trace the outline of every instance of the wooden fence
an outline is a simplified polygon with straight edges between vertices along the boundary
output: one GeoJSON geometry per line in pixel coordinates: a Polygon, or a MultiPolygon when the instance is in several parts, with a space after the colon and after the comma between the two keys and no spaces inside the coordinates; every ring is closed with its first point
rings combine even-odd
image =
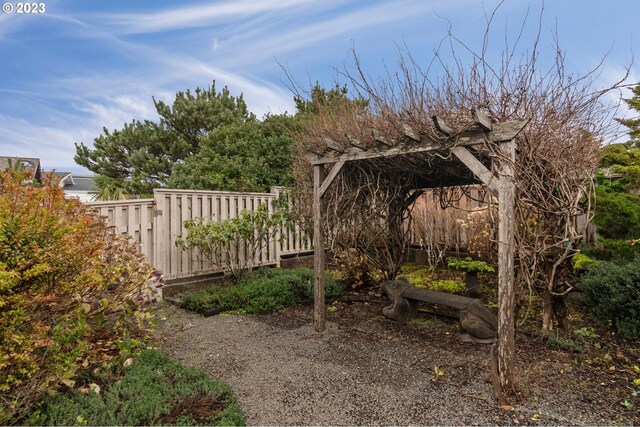
{"type": "Polygon", "coordinates": [[[136,200],[93,202],[86,203],[94,208],[99,215],[106,217],[109,225],[114,227],[114,231],[118,234],[125,234],[130,236],[138,244],[139,252],[146,256],[150,263],[155,266],[155,231],[154,227],[155,213],[155,204],[153,199],[134,199],[136,200]]]}
{"type": "MultiPolygon", "coordinates": [[[[274,188],[271,193],[246,193],[161,189],[154,190],[154,198],[88,203],[113,226],[116,233],[129,235],[138,244],[139,250],[167,280],[185,278],[223,271],[221,264],[208,262],[196,251],[182,249],[175,243],[186,235],[184,221],[200,217],[205,221],[219,221],[236,217],[243,210],[254,211],[262,204],[266,204],[271,212],[275,209],[273,202],[283,192],[283,188],[274,188]]],[[[486,197],[484,191],[479,187],[471,189],[471,193],[463,195],[453,203],[458,209],[442,209],[432,193],[427,191],[416,203],[410,235],[412,244],[427,247],[442,247],[453,249],[480,250],[491,244],[490,235],[493,227],[488,218],[487,205],[481,201],[486,197]]],[[[312,244],[308,235],[297,226],[291,229],[280,230],[280,238],[272,239],[255,260],[255,265],[279,265],[282,257],[312,251],[312,244]]],[[[592,224],[588,224],[585,240],[590,241],[594,239],[595,232],[592,224]]],[[[584,225],[585,218],[577,218],[584,225]]],[[[245,256],[239,252],[238,257],[245,256]]]]}
{"type": "MultiPolygon", "coordinates": [[[[458,188],[449,193],[449,206],[445,208],[441,207],[439,198],[433,190],[427,190],[417,199],[413,209],[409,237],[411,245],[430,248],[438,247],[453,251],[463,250],[472,253],[487,253],[492,250],[492,243],[497,237],[497,211],[492,216],[489,210],[491,204],[495,205],[496,201],[484,187],[478,185],[466,187],[464,192],[458,188]]],[[[596,230],[593,223],[587,221],[587,216],[583,214],[575,217],[575,225],[578,230],[583,230],[583,243],[593,243],[596,239],[596,230]]]]}
{"type": "MultiPolygon", "coordinates": [[[[157,270],[161,272],[167,280],[185,278],[223,271],[220,263],[213,263],[205,259],[195,250],[184,250],[175,243],[180,239],[186,237],[186,231],[183,224],[186,220],[201,218],[205,221],[220,221],[237,217],[243,210],[254,211],[262,204],[266,204],[271,213],[275,209],[274,201],[283,190],[275,187],[271,193],[245,193],[163,189],[154,189],[154,198],[103,202],[92,202],[88,203],[113,226],[116,233],[129,235],[138,244],[139,250],[157,270]]],[[[297,254],[311,249],[310,239],[298,228],[279,230],[281,238],[271,239],[255,260],[255,265],[279,265],[282,256],[297,254]]],[[[241,259],[246,255],[242,253],[233,254],[241,259]]]]}

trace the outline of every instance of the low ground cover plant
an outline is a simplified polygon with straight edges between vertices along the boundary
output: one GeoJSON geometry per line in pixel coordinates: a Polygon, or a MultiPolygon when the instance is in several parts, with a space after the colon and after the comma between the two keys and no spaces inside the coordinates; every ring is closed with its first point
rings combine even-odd
{"type": "Polygon", "coordinates": [[[411,285],[421,288],[437,291],[450,293],[463,294],[466,288],[464,281],[461,280],[460,274],[441,269],[428,265],[421,265],[413,263],[404,263],[400,271],[399,276],[405,277],[411,285]]]}
{"type": "Polygon", "coordinates": [[[137,252],[135,245],[126,239],[115,236],[111,229],[86,206],[75,200],[67,200],[53,175],[45,178],[42,183],[29,182],[25,173],[10,170],[0,173],[0,424],[19,423],[41,396],[54,394],[63,384],[72,384],[79,372],[98,366],[139,346],[147,336],[150,313],[145,309],[147,282],[153,270],[137,252]]]}
{"type": "Polygon", "coordinates": [[[229,386],[225,382],[211,380],[205,372],[197,368],[185,367],[156,350],[144,350],[137,358],[121,361],[78,380],[84,384],[44,401],[28,420],[28,424],[39,425],[245,425],[244,416],[229,386]]]}
{"type": "MultiPolygon", "coordinates": [[[[298,304],[313,297],[313,272],[305,267],[297,269],[262,269],[256,272],[245,275],[238,280],[237,284],[223,285],[215,284],[204,290],[190,294],[182,302],[183,308],[207,315],[214,314],[224,311],[237,311],[256,314],[268,313],[282,310],[286,307],[298,304]]],[[[325,274],[325,294],[327,299],[333,299],[341,295],[344,288],[329,276],[325,274]]]]}
{"type": "Polygon", "coordinates": [[[470,257],[468,257],[461,259],[451,257],[447,259],[447,266],[451,269],[460,271],[464,271],[468,273],[491,272],[495,272],[494,268],[483,261],[474,260],[470,257]]]}

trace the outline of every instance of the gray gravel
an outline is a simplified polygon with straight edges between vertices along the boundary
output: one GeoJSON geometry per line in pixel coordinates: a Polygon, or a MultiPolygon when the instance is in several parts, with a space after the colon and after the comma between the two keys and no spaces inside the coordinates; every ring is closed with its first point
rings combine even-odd
{"type": "Polygon", "coordinates": [[[160,327],[159,348],[186,365],[201,367],[213,377],[226,380],[234,388],[249,425],[430,425],[547,424],[580,425],[611,424],[616,421],[609,412],[599,410],[578,391],[563,387],[558,391],[550,392],[559,375],[577,375],[562,380],[570,384],[581,380],[568,360],[544,361],[544,370],[558,373],[540,381],[533,381],[540,376],[534,363],[521,366],[520,376],[525,383],[536,382],[525,389],[526,398],[509,408],[499,408],[493,397],[489,376],[489,346],[458,343],[456,323],[428,320],[419,326],[401,325],[384,318],[377,309],[344,306],[330,316],[326,331],[321,334],[314,332],[311,323],[312,310],[307,307],[293,309],[274,315],[231,315],[203,317],[166,304],[161,315],[167,319],[160,327]],[[436,367],[445,373],[435,380],[436,367]]]}

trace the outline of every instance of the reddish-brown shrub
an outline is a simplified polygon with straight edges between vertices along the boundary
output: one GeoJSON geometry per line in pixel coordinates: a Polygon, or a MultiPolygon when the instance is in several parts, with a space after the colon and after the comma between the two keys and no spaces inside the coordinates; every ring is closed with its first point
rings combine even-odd
{"type": "Polygon", "coordinates": [[[145,284],[153,270],[136,251],[132,243],[114,234],[105,223],[77,200],[67,200],[53,176],[46,177],[42,186],[24,182],[25,174],[10,170],[0,173],[0,424],[17,421],[32,404],[45,394],[54,392],[62,383],[72,385],[73,378],[81,369],[93,367],[137,346],[145,336],[145,326],[150,315],[143,307],[145,284]]]}

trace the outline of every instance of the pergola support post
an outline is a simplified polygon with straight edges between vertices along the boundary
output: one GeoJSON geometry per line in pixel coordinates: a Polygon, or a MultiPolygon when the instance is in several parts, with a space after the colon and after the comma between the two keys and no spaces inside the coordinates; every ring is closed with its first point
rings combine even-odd
{"type": "Polygon", "coordinates": [[[322,199],[321,188],[324,178],[324,166],[320,164],[313,166],[313,214],[314,232],[313,236],[314,254],[314,328],[316,332],[322,332],[325,328],[325,295],[324,278],[325,256],[324,240],[322,218],[322,199]]]}
{"type": "Polygon", "coordinates": [[[515,290],[514,277],[515,269],[514,265],[515,245],[515,185],[513,181],[516,144],[514,139],[501,144],[500,148],[504,157],[499,166],[498,196],[499,210],[498,251],[498,303],[499,307],[498,326],[498,334],[496,358],[498,382],[495,386],[500,395],[505,396],[511,395],[515,390],[514,374],[515,358],[514,328],[515,290]]]}

